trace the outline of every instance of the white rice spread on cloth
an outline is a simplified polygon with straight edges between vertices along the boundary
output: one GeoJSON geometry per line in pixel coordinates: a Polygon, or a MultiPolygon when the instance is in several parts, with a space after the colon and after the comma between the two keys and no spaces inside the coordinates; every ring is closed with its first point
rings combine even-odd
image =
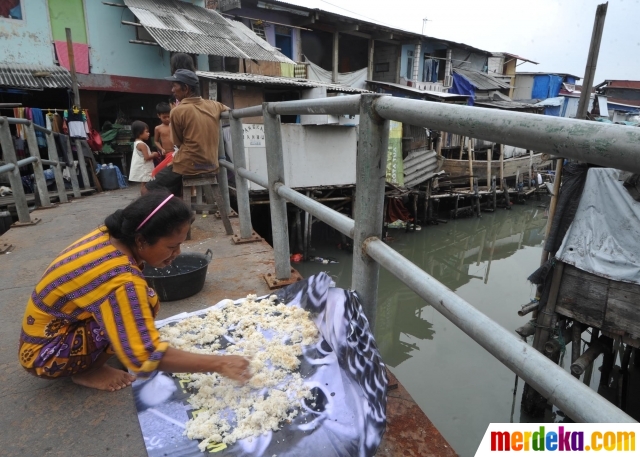
{"type": "Polygon", "coordinates": [[[185,434],[191,439],[203,439],[199,446],[203,452],[210,443],[224,443],[230,445],[241,439],[258,436],[279,429],[282,422],[289,421],[298,414],[302,399],[311,398],[310,391],[297,371],[304,346],[315,344],[319,337],[318,330],[309,317],[309,313],[299,307],[276,303],[274,295],[265,299],[257,300],[255,295],[250,295],[238,305],[229,300],[201,315],[192,316],[173,324],[163,326],[160,330],[162,338],[178,349],[205,354],[235,354],[249,358],[252,378],[245,386],[217,374],[174,374],[179,378],[188,382],[187,386],[195,391],[188,400],[194,409],[194,417],[187,422],[185,434]],[[223,335],[228,343],[223,349],[223,335]]]}

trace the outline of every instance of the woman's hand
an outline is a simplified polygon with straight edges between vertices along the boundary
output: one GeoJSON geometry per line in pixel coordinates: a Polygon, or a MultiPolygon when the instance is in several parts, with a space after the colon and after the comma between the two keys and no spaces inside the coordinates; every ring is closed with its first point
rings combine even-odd
{"type": "Polygon", "coordinates": [[[216,372],[223,376],[243,383],[251,378],[251,374],[249,370],[249,362],[246,358],[235,355],[221,355],[199,354],[189,352],[170,347],[166,351],[159,363],[158,368],[162,371],[174,373],[203,373],[216,372]]]}
{"type": "Polygon", "coordinates": [[[249,361],[243,357],[234,355],[227,355],[225,356],[220,356],[219,366],[215,371],[221,375],[240,382],[244,383],[251,378],[251,374],[249,370],[249,361]]]}

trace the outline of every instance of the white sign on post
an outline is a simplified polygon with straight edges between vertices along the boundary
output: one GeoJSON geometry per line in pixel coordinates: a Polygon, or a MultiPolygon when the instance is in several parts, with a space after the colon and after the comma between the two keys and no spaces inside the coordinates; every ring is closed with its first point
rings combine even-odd
{"type": "Polygon", "coordinates": [[[243,130],[244,144],[245,148],[265,148],[264,124],[243,124],[243,130]]]}

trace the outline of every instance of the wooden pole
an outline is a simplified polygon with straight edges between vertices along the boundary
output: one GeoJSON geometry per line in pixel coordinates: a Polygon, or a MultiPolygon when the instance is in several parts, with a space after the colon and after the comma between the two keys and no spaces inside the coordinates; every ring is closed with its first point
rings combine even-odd
{"type": "Polygon", "coordinates": [[[536,333],[534,338],[533,347],[541,352],[549,337],[551,329],[553,329],[555,322],[555,310],[563,273],[564,263],[560,262],[557,262],[554,268],[554,270],[548,299],[543,312],[538,315],[536,333]]]}
{"type": "Polygon", "coordinates": [[[429,179],[426,183],[425,198],[423,208],[424,214],[423,223],[425,224],[429,224],[429,216],[428,212],[430,196],[430,186],[431,182],[429,179]]]}
{"type": "MultiPolygon", "coordinates": [[[[309,243],[309,236],[310,214],[305,211],[304,216],[303,242],[303,258],[306,262],[309,257],[309,249],[308,251],[309,243]]],[[[310,192],[308,190],[306,193],[308,198],[310,196],[310,192]]]]}
{"type": "Polygon", "coordinates": [[[375,41],[372,37],[368,41],[368,58],[367,75],[367,79],[371,81],[372,79],[373,81],[374,65],[374,57],[375,41]]]}
{"type": "Polygon", "coordinates": [[[338,74],[339,52],[339,32],[334,32],[333,35],[332,63],[332,83],[337,84],[338,82],[338,74]]]}
{"type": "MultiPolygon", "coordinates": [[[[65,28],[67,44],[69,63],[72,82],[72,86],[74,94],[74,103],[79,109],[81,106],[79,92],[79,88],[77,80],[72,37],[71,28],[65,28]]],[[[88,188],[88,183],[86,185],[88,188]]]]}
{"type": "Polygon", "coordinates": [[[533,150],[529,150],[529,174],[527,186],[528,189],[531,189],[531,182],[533,174],[533,150]]]}
{"type": "Polygon", "coordinates": [[[492,193],[492,208],[494,212],[496,211],[497,207],[497,195],[496,191],[497,187],[495,180],[495,176],[493,176],[492,179],[491,189],[492,193]]]}
{"type": "Polygon", "coordinates": [[[603,4],[598,5],[596,12],[589,51],[585,71],[576,117],[576,119],[585,119],[587,113],[598,59],[601,40],[607,11],[608,6],[608,2],[603,4]]]}
{"type": "Polygon", "coordinates": [[[501,190],[508,190],[504,186],[504,145],[500,143],[500,171],[499,169],[500,177],[500,186],[501,190]]]}
{"type": "Polygon", "coordinates": [[[607,347],[607,338],[604,336],[600,336],[576,361],[571,364],[571,371],[574,376],[578,377],[584,373],[587,367],[591,365],[597,357],[605,351],[607,347]]]}
{"type": "Polygon", "coordinates": [[[491,167],[492,163],[492,150],[491,148],[487,150],[487,190],[490,191],[491,187],[491,179],[492,171],[491,167]]]}
{"type": "MultiPolygon", "coordinates": [[[[575,363],[580,356],[581,348],[581,341],[582,343],[581,337],[583,330],[583,325],[577,321],[574,321],[572,328],[572,358],[571,360],[572,364],[575,363]]],[[[579,375],[572,373],[573,377],[579,378],[579,375]]]]}
{"type": "MultiPolygon", "coordinates": [[[[556,164],[556,170],[553,190],[553,194],[551,199],[549,213],[545,230],[545,243],[548,238],[551,228],[552,223],[555,215],[560,189],[562,170],[563,172],[563,159],[557,159],[556,164]]],[[[542,265],[548,261],[549,253],[546,249],[542,251],[541,264],[542,265]]]]}
{"type": "Polygon", "coordinates": [[[435,148],[438,156],[440,156],[442,155],[441,150],[442,150],[442,146],[444,139],[445,132],[441,131],[439,137],[436,142],[436,146],[435,148]]]}
{"type": "Polygon", "coordinates": [[[469,176],[470,190],[473,190],[474,186],[473,160],[473,139],[469,138],[468,158],[469,168],[469,176]]]}

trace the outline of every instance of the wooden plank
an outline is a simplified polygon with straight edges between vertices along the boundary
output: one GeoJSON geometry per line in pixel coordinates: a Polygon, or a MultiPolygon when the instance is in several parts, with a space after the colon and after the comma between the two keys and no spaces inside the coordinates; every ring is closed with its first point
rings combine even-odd
{"type": "Polygon", "coordinates": [[[603,326],[607,301],[608,285],[598,281],[593,281],[591,277],[588,279],[579,275],[573,275],[568,272],[568,267],[563,275],[556,311],[563,315],[577,320],[582,323],[599,328],[603,326]]]}
{"type": "MultiPolygon", "coordinates": [[[[260,87],[234,85],[232,90],[233,96],[233,109],[239,109],[252,106],[261,105],[264,101],[264,90],[260,87]]],[[[255,123],[262,124],[264,119],[260,116],[256,117],[243,118],[243,124],[250,124],[255,123]]]]}
{"type": "Polygon", "coordinates": [[[572,265],[566,263],[566,266],[564,274],[574,277],[587,282],[595,282],[609,286],[610,280],[579,269],[572,265]]]}
{"type": "Polygon", "coordinates": [[[615,288],[610,288],[608,293],[607,306],[603,329],[621,334],[628,332],[631,336],[640,337],[640,308],[637,293],[625,291],[615,288]]]}
{"type": "Polygon", "coordinates": [[[640,285],[618,281],[610,280],[610,289],[616,289],[622,292],[626,292],[630,294],[635,297],[636,303],[640,303],[640,285]]]}
{"type": "Polygon", "coordinates": [[[537,326],[534,338],[533,347],[542,353],[545,343],[549,340],[550,333],[549,329],[555,328],[557,307],[559,303],[560,289],[563,283],[562,278],[565,263],[558,262],[554,268],[550,289],[547,301],[543,310],[537,317],[537,326]]]}
{"type": "Polygon", "coordinates": [[[217,179],[214,174],[213,177],[197,177],[199,176],[189,177],[183,176],[183,186],[191,186],[196,187],[194,186],[212,185],[217,184],[217,179]]]}
{"type": "MultiPolygon", "coordinates": [[[[499,174],[502,169],[502,175],[506,178],[514,178],[518,172],[524,173],[528,166],[529,162],[529,157],[520,157],[518,158],[503,159],[502,163],[498,162],[492,162],[491,167],[491,173],[499,174]]],[[[445,172],[453,177],[468,175],[469,171],[469,160],[451,159],[445,158],[443,164],[443,168],[445,172]]],[[[473,161],[473,176],[482,179],[487,179],[487,164],[483,161],[473,161]]],[[[534,166],[539,167],[545,166],[551,163],[551,161],[543,161],[543,154],[537,154],[533,156],[533,162],[534,166]]]]}

